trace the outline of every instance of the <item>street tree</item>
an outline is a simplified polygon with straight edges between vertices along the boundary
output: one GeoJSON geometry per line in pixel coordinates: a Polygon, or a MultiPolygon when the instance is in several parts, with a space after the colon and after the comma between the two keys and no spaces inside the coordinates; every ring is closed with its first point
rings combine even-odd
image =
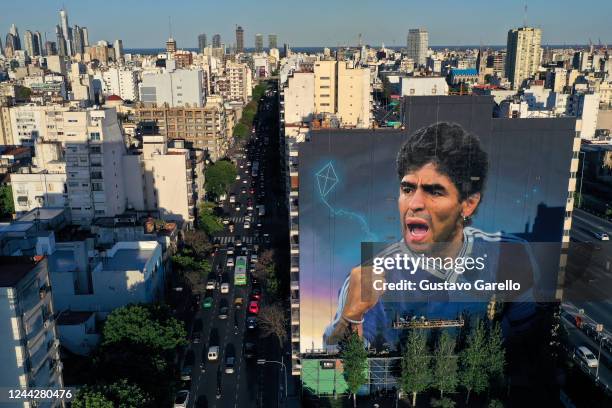
{"type": "Polygon", "coordinates": [[[432,375],[430,366],[431,358],[427,345],[427,336],[423,330],[410,330],[402,359],[401,382],[401,387],[405,393],[412,393],[412,406],[414,407],[416,403],[416,398],[418,393],[426,390],[431,384],[432,375]]]}
{"type": "Polygon", "coordinates": [[[440,397],[443,398],[445,392],[454,392],[459,382],[458,375],[458,359],[454,352],[456,343],[454,338],[446,331],[443,331],[438,340],[434,354],[434,360],[432,374],[432,385],[440,391],[440,397]]]}
{"type": "Polygon", "coordinates": [[[248,136],[249,132],[249,128],[243,123],[240,123],[236,124],[233,130],[233,136],[240,139],[245,138],[248,136]]]}
{"type": "Polygon", "coordinates": [[[80,389],[74,399],[71,403],[73,408],[114,408],[113,402],[109,400],[105,397],[103,393],[98,390],[91,387],[85,386],[80,389]]]}
{"type": "Polygon", "coordinates": [[[341,358],[343,363],[343,374],[349,391],[353,396],[353,406],[356,407],[356,394],[359,390],[367,381],[367,368],[368,370],[367,354],[363,340],[356,332],[351,332],[339,345],[341,358]]]}
{"type": "Polygon", "coordinates": [[[430,402],[430,406],[434,408],[453,408],[457,405],[456,404],[453,400],[447,397],[445,397],[438,399],[432,398],[430,402]]]}
{"type": "Polygon", "coordinates": [[[466,404],[469,402],[470,395],[472,391],[479,393],[485,390],[488,385],[488,355],[486,333],[484,325],[482,321],[478,320],[472,329],[468,337],[466,348],[460,353],[460,372],[461,384],[467,389],[466,404]]]}
{"type": "Polygon", "coordinates": [[[188,246],[193,250],[195,255],[200,258],[205,258],[212,248],[212,245],[207,234],[202,230],[195,229],[193,230],[185,231],[183,236],[183,240],[184,244],[188,246]]]}
{"type": "Polygon", "coordinates": [[[129,383],[126,379],[122,379],[104,387],[105,394],[110,400],[114,402],[116,407],[121,408],[148,407],[152,402],[151,397],[141,389],[138,385],[129,383]]]}
{"type": "Polygon", "coordinates": [[[198,227],[203,231],[209,236],[210,236],[224,229],[222,222],[219,217],[214,214],[214,210],[215,204],[208,202],[203,202],[200,206],[199,210],[198,219],[198,227]]]}
{"type": "Polygon", "coordinates": [[[227,192],[230,186],[234,181],[237,174],[237,170],[235,165],[232,162],[224,160],[219,160],[207,168],[205,172],[205,186],[207,191],[216,197],[218,197],[227,192]]]}
{"type": "Polygon", "coordinates": [[[279,303],[275,303],[271,305],[266,305],[261,308],[258,318],[261,331],[262,337],[275,336],[279,342],[279,345],[281,349],[287,338],[287,319],[285,315],[285,311],[279,303]]]}
{"type": "Polygon", "coordinates": [[[487,351],[487,372],[490,380],[494,379],[503,375],[505,364],[505,350],[503,346],[503,338],[501,328],[497,321],[490,329],[488,333],[486,349],[487,351]]]}

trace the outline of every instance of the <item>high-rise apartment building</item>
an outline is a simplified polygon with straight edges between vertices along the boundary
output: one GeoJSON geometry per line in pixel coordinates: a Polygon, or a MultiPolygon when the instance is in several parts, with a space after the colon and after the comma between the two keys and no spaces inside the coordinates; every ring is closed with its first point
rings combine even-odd
{"type": "Polygon", "coordinates": [[[242,27],[238,25],[235,31],[236,39],[236,53],[240,53],[244,52],[244,31],[242,27]]]}
{"type": "MultiPolygon", "coordinates": [[[[8,389],[20,389],[25,391],[35,389],[54,389],[63,388],[62,371],[58,335],[56,326],[47,259],[45,256],[0,256],[0,326],[4,328],[0,333],[0,359],[3,363],[0,373],[0,382],[8,389]]],[[[14,407],[30,407],[31,403],[26,401],[7,405],[14,407]]],[[[62,404],[58,401],[46,401],[45,406],[58,407],[62,404]]]]}
{"type": "Polygon", "coordinates": [[[66,56],[70,55],[68,53],[67,44],[64,38],[60,25],[56,25],[56,33],[57,45],[58,55],[62,56],[66,56]]]}
{"type": "Polygon", "coordinates": [[[82,30],[83,38],[83,42],[85,47],[87,47],[90,45],[89,40],[88,30],[87,27],[82,27],[81,30],[82,30]]]}
{"type": "Polygon", "coordinates": [[[111,95],[116,95],[120,97],[124,100],[135,101],[139,101],[138,82],[138,77],[137,72],[131,69],[127,68],[112,67],[107,70],[102,72],[103,86],[103,91],[106,96],[111,95]]]}
{"type": "MultiPolygon", "coordinates": [[[[12,24],[9,30],[9,35],[11,35],[12,36],[11,41],[12,39],[11,44],[14,51],[21,50],[22,48],[20,38],[18,31],[18,29],[15,24],[12,24]]],[[[9,42],[7,39],[7,46],[9,42]]]]}
{"type": "Polygon", "coordinates": [[[542,54],[541,41],[542,32],[540,28],[526,27],[522,27],[517,29],[512,29],[508,31],[507,42],[507,49],[505,69],[506,75],[515,90],[522,86],[523,81],[536,73],[540,64],[542,54]]]}
{"type": "Polygon", "coordinates": [[[263,52],[263,34],[257,33],[255,36],[255,51],[256,53],[260,53],[263,52]]]}
{"type": "Polygon", "coordinates": [[[180,107],[174,108],[162,106],[156,107],[149,107],[141,106],[136,108],[136,122],[140,124],[146,133],[160,134],[171,140],[181,139],[192,143],[194,147],[207,150],[213,160],[223,157],[228,147],[229,138],[225,112],[223,105],[220,100],[216,101],[211,97],[206,106],[197,108],[193,107],[186,108],[180,107]]]}
{"type": "Polygon", "coordinates": [[[168,70],[161,73],[147,73],[142,75],[142,81],[139,88],[140,100],[147,105],[155,104],[159,107],[166,103],[171,107],[189,106],[192,107],[202,107],[204,103],[205,97],[203,86],[203,71],[199,69],[192,70],[182,69],[168,70]]]}
{"type": "Polygon", "coordinates": [[[227,78],[229,81],[229,92],[223,97],[227,100],[232,101],[240,101],[244,103],[248,102],[252,94],[252,86],[251,70],[247,64],[228,61],[225,69],[227,78]]]}
{"type": "Polygon", "coordinates": [[[205,49],[207,46],[207,38],[206,34],[200,34],[198,37],[198,47],[199,53],[203,54],[205,49]]]}
{"type": "Polygon", "coordinates": [[[85,51],[85,44],[83,32],[81,28],[77,25],[75,25],[72,30],[73,45],[72,50],[73,50],[73,54],[83,54],[85,51]]]}
{"type": "Polygon", "coordinates": [[[126,209],[126,197],[123,179],[122,158],[126,151],[115,109],[93,110],[63,112],[63,131],[66,137],[65,152],[68,200],[73,223],[81,225],[88,224],[96,217],[113,216],[123,213],[126,209]]]}
{"type": "Polygon", "coordinates": [[[268,37],[268,41],[269,49],[271,49],[278,48],[277,35],[275,34],[269,34],[268,37]]]}
{"type": "Polygon", "coordinates": [[[117,39],[114,43],[114,47],[115,61],[120,62],[123,58],[124,51],[123,48],[123,44],[121,39],[117,39]]]}
{"type": "Polygon", "coordinates": [[[38,31],[37,31],[33,33],[34,42],[38,49],[38,54],[36,55],[45,55],[45,49],[43,45],[43,38],[42,34],[38,31]]]}
{"type": "Polygon", "coordinates": [[[35,44],[34,39],[33,33],[29,30],[24,31],[24,48],[28,55],[28,56],[32,57],[38,55],[37,44],[35,44]]]}
{"type": "Polygon", "coordinates": [[[214,34],[212,38],[212,47],[215,48],[220,48],[221,46],[221,38],[220,34],[214,34]]]}
{"type": "Polygon", "coordinates": [[[413,60],[419,66],[424,66],[426,62],[428,47],[428,31],[423,28],[418,28],[416,29],[409,29],[407,40],[407,56],[413,60]]]}

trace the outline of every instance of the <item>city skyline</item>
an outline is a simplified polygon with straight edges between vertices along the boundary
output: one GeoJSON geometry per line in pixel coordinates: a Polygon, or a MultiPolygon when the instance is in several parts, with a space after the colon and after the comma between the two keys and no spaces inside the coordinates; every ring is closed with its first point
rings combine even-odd
{"type": "Polygon", "coordinates": [[[3,5],[3,16],[0,20],[0,31],[7,32],[13,22],[21,31],[39,31],[50,40],[54,39],[55,26],[59,21],[59,10],[64,6],[72,23],[88,27],[92,43],[102,40],[112,41],[121,37],[127,49],[140,48],[162,48],[169,36],[168,17],[172,19],[172,36],[177,42],[178,48],[197,48],[197,36],[204,32],[211,38],[217,32],[228,47],[235,42],[235,27],[240,24],[245,30],[245,48],[254,48],[255,33],[277,33],[279,45],[287,43],[294,47],[356,45],[360,34],[364,44],[405,47],[408,29],[422,27],[428,30],[430,46],[504,45],[508,29],[522,26],[524,21],[530,26],[541,28],[543,32],[542,44],[567,44],[612,43],[612,30],[606,19],[612,12],[612,4],[601,0],[589,0],[580,4],[588,10],[598,10],[587,19],[575,19],[573,13],[566,13],[567,7],[575,7],[575,3],[563,0],[554,9],[545,4],[529,4],[526,20],[524,14],[524,3],[498,4],[494,14],[483,0],[470,0],[471,7],[455,8],[452,2],[443,2],[435,8],[417,4],[407,4],[386,0],[356,8],[343,0],[331,4],[317,0],[307,6],[303,3],[279,4],[274,7],[263,7],[241,0],[235,1],[236,7],[231,9],[219,4],[206,4],[190,0],[181,1],[168,8],[151,7],[111,0],[103,4],[107,14],[112,14],[114,24],[93,18],[90,4],[73,1],[55,2],[33,0],[27,14],[15,1],[3,5]],[[339,12],[345,17],[341,21],[337,17],[339,12]],[[152,22],[148,27],[144,22],[152,22]]]}

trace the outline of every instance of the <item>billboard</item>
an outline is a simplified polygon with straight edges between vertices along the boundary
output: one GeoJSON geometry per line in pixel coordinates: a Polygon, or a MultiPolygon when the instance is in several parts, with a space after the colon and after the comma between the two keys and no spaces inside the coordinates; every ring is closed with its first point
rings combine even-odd
{"type": "MultiPolygon", "coordinates": [[[[424,216],[417,214],[412,222],[418,223],[421,217],[432,223],[430,227],[408,224],[400,199],[404,190],[425,188],[427,194],[435,194],[435,184],[421,186],[427,175],[419,173],[413,181],[399,178],[396,160],[401,147],[419,130],[440,122],[447,122],[474,136],[487,161],[487,171],[478,201],[463,229],[467,241],[482,242],[480,254],[497,252],[495,266],[513,264],[503,254],[522,248],[511,273],[524,261],[530,265],[531,282],[517,278],[524,288],[528,284],[533,303],[552,300],[554,296],[571,174],[575,132],[575,118],[537,119],[502,119],[493,117],[494,104],[490,97],[405,97],[402,103],[404,130],[327,129],[311,132],[309,140],[299,145],[300,349],[305,354],[335,347],[334,329],[347,322],[359,327],[370,346],[378,341],[387,348],[395,349],[402,332],[400,323],[415,317],[432,321],[453,321],[469,311],[471,315],[486,314],[490,291],[482,297],[418,297],[415,292],[396,294],[386,288],[383,295],[374,294],[375,301],[362,313],[341,315],[351,295],[351,271],[382,253],[397,254],[390,249],[404,248],[404,244],[413,249],[431,233],[444,230],[444,219],[436,219],[435,209],[424,216]],[[412,301],[419,306],[406,305],[412,301]]],[[[529,313],[517,305],[512,313],[529,313]]],[[[433,276],[440,282],[452,280],[447,277],[433,276]]],[[[355,303],[369,303],[362,295],[355,303]]],[[[478,184],[472,175],[468,175],[468,182],[478,184]]],[[[459,165],[448,171],[461,173],[459,165]]],[[[420,148],[412,146],[412,153],[420,148]]],[[[415,175],[414,167],[408,173],[415,175]]]]}

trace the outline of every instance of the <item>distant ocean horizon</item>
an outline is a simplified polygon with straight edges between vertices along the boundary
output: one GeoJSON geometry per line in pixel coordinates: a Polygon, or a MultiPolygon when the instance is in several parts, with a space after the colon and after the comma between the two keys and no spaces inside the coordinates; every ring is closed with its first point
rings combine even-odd
{"type": "MultiPolygon", "coordinates": [[[[430,46],[431,49],[438,51],[446,49],[453,50],[460,50],[484,48],[495,50],[505,49],[506,45],[444,45],[442,46],[430,46]]],[[[132,54],[151,55],[165,52],[165,48],[125,48],[124,52],[132,54]]],[[[333,46],[326,47],[322,46],[317,46],[315,47],[291,47],[292,52],[305,53],[318,53],[323,52],[324,48],[329,48],[333,50],[339,47],[333,46]]],[[[543,44],[543,47],[548,48],[586,48],[588,45],[570,44],[565,44],[561,45],[555,44],[543,44]]],[[[392,46],[384,45],[388,49],[399,50],[406,47],[400,46],[392,46]]],[[[181,48],[184,50],[197,52],[199,48],[181,48]]],[[[246,48],[246,52],[253,52],[255,48],[246,48]]],[[[381,45],[374,45],[376,46],[367,45],[372,48],[381,48],[381,45]]]]}

